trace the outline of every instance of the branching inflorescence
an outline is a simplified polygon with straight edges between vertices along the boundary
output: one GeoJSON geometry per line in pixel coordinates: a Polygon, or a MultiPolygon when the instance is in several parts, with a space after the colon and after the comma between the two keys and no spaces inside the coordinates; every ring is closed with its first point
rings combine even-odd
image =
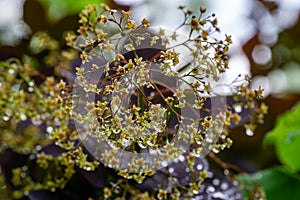
{"type": "MultiPolygon", "coordinates": [[[[250,115],[249,123],[245,125],[247,134],[253,133],[257,122],[262,123],[264,114],[268,111],[265,104],[258,105],[256,99],[262,97],[262,89],[249,90],[250,77],[246,76],[238,86],[237,81],[229,85],[219,83],[223,73],[228,69],[228,49],[232,41],[230,36],[225,35],[224,39],[219,39],[214,35],[220,36],[216,17],[212,15],[205,17],[205,9],[201,7],[197,15],[183,6],[179,7],[184,16],[184,21],[173,31],[152,27],[150,21],[145,18],[138,22],[133,20],[129,11],[118,11],[110,8],[106,5],[99,6],[89,5],[80,15],[78,35],[69,33],[66,39],[68,46],[80,51],[82,65],[76,67],[76,80],[70,80],[70,74],[63,73],[56,77],[46,77],[32,67],[28,60],[21,63],[17,59],[1,63],[0,83],[1,149],[10,148],[17,152],[29,154],[31,160],[35,160],[40,169],[49,170],[53,165],[61,170],[58,174],[34,181],[27,173],[28,168],[16,168],[13,172],[13,184],[22,188],[25,193],[31,190],[63,188],[75,172],[75,166],[91,172],[102,162],[104,166],[115,169],[120,177],[113,187],[104,189],[103,194],[106,199],[114,195],[126,197],[126,191],[137,198],[150,198],[167,199],[168,194],[172,199],[192,196],[200,192],[201,184],[207,176],[207,167],[197,167],[209,152],[217,153],[231,146],[233,141],[229,137],[229,127],[240,125],[244,118],[242,114],[245,109],[250,115]],[[163,174],[162,184],[155,186],[156,194],[141,193],[127,183],[130,178],[139,183],[159,172],[163,174]],[[170,166],[176,163],[184,166],[190,177],[189,181],[180,181],[170,166]],[[40,149],[53,143],[64,150],[57,156],[47,154],[40,149]],[[230,90],[231,101],[227,102],[224,92],[225,88],[230,90]],[[35,84],[35,76],[45,79],[43,83],[35,84]],[[87,154],[92,155],[95,159],[89,159],[87,154]],[[125,192],[121,195],[118,190],[125,192]],[[85,153],[84,148],[90,153],[85,153]]],[[[50,63],[55,63],[57,72],[64,71],[76,54],[72,50],[59,56],[54,54],[59,61],[50,56],[45,60],[50,63]]],[[[57,44],[49,39],[47,46],[39,46],[39,39],[48,37],[40,32],[32,41],[32,47],[37,53],[45,48],[57,53],[57,44]]],[[[16,192],[15,196],[23,196],[16,192]]]]}

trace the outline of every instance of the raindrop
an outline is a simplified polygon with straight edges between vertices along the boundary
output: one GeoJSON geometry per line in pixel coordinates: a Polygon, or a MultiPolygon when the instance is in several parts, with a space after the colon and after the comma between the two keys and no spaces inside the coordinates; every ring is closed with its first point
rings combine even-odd
{"type": "Polygon", "coordinates": [[[91,167],[85,167],[83,168],[87,171],[91,171],[92,170],[91,167]]]}
{"type": "Polygon", "coordinates": [[[34,82],[32,81],[30,81],[29,84],[29,86],[32,86],[30,87],[34,86],[34,82]]]}
{"type": "Polygon", "coordinates": [[[43,148],[39,145],[37,145],[36,148],[37,151],[39,151],[43,148]]]}
{"type": "Polygon", "coordinates": [[[147,146],[141,143],[138,143],[139,147],[143,149],[146,149],[147,147],[147,146]]]}
{"type": "Polygon", "coordinates": [[[21,84],[16,84],[11,87],[11,88],[14,92],[18,92],[20,89],[21,84]]]}
{"type": "MultiPolygon", "coordinates": [[[[145,143],[147,143],[147,145],[151,146],[155,145],[149,140],[145,143]]],[[[123,139],[124,143],[125,141],[126,140],[128,139],[123,139]]]]}
{"type": "Polygon", "coordinates": [[[2,119],[5,121],[9,121],[9,117],[5,116],[4,115],[2,119]]]}
{"type": "Polygon", "coordinates": [[[242,197],[243,196],[239,193],[236,193],[235,195],[235,199],[241,199],[242,197]]]}
{"type": "Polygon", "coordinates": [[[217,154],[218,152],[219,154],[220,150],[216,148],[212,148],[213,153],[217,154]]]}
{"type": "Polygon", "coordinates": [[[204,199],[203,195],[198,195],[192,198],[190,199],[193,200],[204,200],[204,199]]]}
{"type": "Polygon", "coordinates": [[[57,117],[55,117],[54,120],[56,125],[59,126],[60,124],[60,119],[57,117]]]}
{"type": "Polygon", "coordinates": [[[36,157],[35,156],[31,154],[29,157],[30,160],[32,160],[36,157]]]}
{"type": "Polygon", "coordinates": [[[272,53],[270,47],[266,45],[256,45],[253,50],[252,53],[252,57],[255,63],[256,63],[260,65],[266,65],[271,61],[272,57],[272,53]]]}
{"type": "Polygon", "coordinates": [[[217,190],[212,186],[208,186],[206,190],[206,193],[213,193],[217,190]]]}
{"type": "Polygon", "coordinates": [[[211,196],[214,198],[221,199],[225,199],[223,200],[227,199],[226,200],[228,199],[228,196],[223,194],[224,193],[218,192],[215,193],[211,196]]]}
{"type": "Polygon", "coordinates": [[[28,87],[28,92],[33,92],[35,90],[31,87],[28,87]]]}
{"type": "Polygon", "coordinates": [[[173,173],[175,171],[174,168],[170,167],[172,168],[169,168],[169,173],[173,173]]]}
{"type": "Polygon", "coordinates": [[[220,180],[218,179],[213,179],[212,183],[216,186],[218,186],[220,184],[220,180]]]}
{"type": "Polygon", "coordinates": [[[194,195],[195,194],[199,194],[199,191],[197,190],[193,190],[194,195]]]}
{"type": "Polygon", "coordinates": [[[255,135],[254,134],[253,131],[252,131],[249,129],[246,130],[246,135],[251,136],[255,135]]]}
{"type": "Polygon", "coordinates": [[[201,156],[201,152],[199,151],[194,151],[196,152],[192,152],[192,155],[198,158],[201,156]]]}
{"type": "Polygon", "coordinates": [[[185,161],[185,157],[182,155],[180,155],[178,159],[179,159],[180,162],[184,162],[185,161]]]}
{"type": "Polygon", "coordinates": [[[190,177],[189,176],[185,176],[185,180],[188,181],[190,180],[190,177]]]}
{"type": "Polygon", "coordinates": [[[222,183],[220,187],[222,191],[223,190],[227,190],[229,186],[227,183],[222,183]]]}
{"type": "Polygon", "coordinates": [[[197,170],[201,171],[203,169],[203,165],[201,164],[199,164],[196,166],[197,170]]]}
{"type": "Polygon", "coordinates": [[[212,178],[213,176],[213,174],[210,170],[207,174],[208,179],[209,178],[212,178]]]}
{"type": "Polygon", "coordinates": [[[26,115],[22,113],[20,116],[21,120],[24,121],[28,118],[27,117],[26,115]]]}
{"type": "Polygon", "coordinates": [[[202,143],[202,142],[197,140],[196,143],[196,144],[201,145],[202,143]]]}
{"type": "Polygon", "coordinates": [[[25,178],[26,177],[26,173],[23,172],[19,175],[23,178],[25,178]]]}
{"type": "Polygon", "coordinates": [[[213,139],[211,138],[206,138],[205,141],[209,143],[213,143],[213,139]]]}
{"type": "Polygon", "coordinates": [[[188,173],[190,172],[190,170],[187,166],[187,168],[185,168],[185,172],[188,173]]]}
{"type": "Polygon", "coordinates": [[[31,151],[27,148],[26,148],[22,150],[22,153],[25,154],[29,154],[30,152],[31,151]]]}
{"type": "MultiPolygon", "coordinates": [[[[149,154],[152,155],[160,155],[160,154],[159,150],[154,150],[150,148],[149,150],[149,154]]],[[[131,141],[131,143],[132,143],[132,142],[131,141]]]]}
{"type": "Polygon", "coordinates": [[[168,162],[164,160],[164,161],[161,162],[161,166],[163,167],[167,167],[168,166],[168,162]]]}
{"type": "Polygon", "coordinates": [[[8,72],[10,74],[14,74],[16,72],[12,69],[9,69],[8,72]]]}
{"type": "Polygon", "coordinates": [[[239,113],[243,110],[242,109],[241,105],[235,105],[234,108],[235,112],[239,113]]]}
{"type": "Polygon", "coordinates": [[[46,132],[50,134],[53,130],[53,127],[52,126],[48,126],[46,129],[46,132]]]}
{"type": "MultiPolygon", "coordinates": [[[[122,141],[124,145],[122,146],[128,147],[126,146],[130,146],[133,142],[127,139],[123,138],[122,141]]],[[[149,143],[148,145],[150,146],[149,143]]],[[[152,149],[152,151],[153,151],[153,150],[152,149]]],[[[151,155],[151,152],[150,153],[151,155]]]]}
{"type": "Polygon", "coordinates": [[[229,175],[229,170],[224,170],[224,175],[227,175],[225,176],[229,175]]]}

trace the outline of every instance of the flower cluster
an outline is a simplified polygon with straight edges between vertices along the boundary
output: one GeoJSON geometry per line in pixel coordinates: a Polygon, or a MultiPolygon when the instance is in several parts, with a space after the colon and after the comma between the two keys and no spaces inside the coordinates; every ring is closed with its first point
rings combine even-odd
{"type": "MultiPolygon", "coordinates": [[[[0,150],[4,155],[11,150],[19,154],[28,156],[28,163],[37,163],[36,173],[40,173],[45,175],[45,177],[33,177],[29,176],[29,168],[27,165],[15,168],[12,172],[12,184],[21,189],[13,193],[14,198],[20,198],[25,194],[32,190],[36,190],[45,189],[53,191],[57,188],[63,188],[73,175],[76,167],[88,170],[94,170],[98,163],[97,161],[91,161],[87,160],[87,156],[82,151],[81,147],[75,145],[78,138],[75,128],[71,128],[71,120],[72,100],[65,82],[61,79],[60,81],[53,76],[46,76],[41,72],[35,69],[35,62],[30,58],[25,56],[23,60],[14,59],[10,59],[4,62],[0,62],[0,128],[1,132],[0,137],[0,150]],[[55,157],[50,154],[44,152],[44,148],[49,147],[54,144],[68,152],[55,157]],[[54,173],[53,168],[60,169],[54,173]],[[40,83],[40,78],[45,79],[40,83]]],[[[63,59],[67,55],[71,55],[73,51],[67,52],[63,52],[61,57],[56,56],[59,50],[51,47],[51,54],[44,59],[49,62],[54,57],[63,59]]],[[[61,62],[55,61],[48,63],[56,64],[58,62],[61,64],[53,70],[62,72],[67,69],[68,59],[65,59],[61,62]]],[[[38,44],[41,51],[49,48],[48,46],[43,47],[42,42],[36,42],[40,39],[44,40],[47,35],[39,33],[32,39],[38,44]]],[[[73,55],[68,57],[73,59],[73,55]]]]}
{"type": "MultiPolygon", "coordinates": [[[[119,12],[104,5],[103,7],[91,6],[81,13],[81,25],[78,31],[79,36],[68,36],[69,45],[81,50],[81,57],[83,65],[77,69],[77,79],[73,93],[74,106],[73,110],[78,132],[83,142],[94,156],[103,162],[105,166],[116,169],[120,175],[127,179],[134,179],[140,183],[159,168],[166,167],[185,152],[186,159],[205,156],[209,151],[217,153],[231,146],[233,141],[229,138],[228,129],[233,126],[239,124],[242,117],[238,108],[247,110],[254,115],[249,124],[245,125],[247,132],[253,131],[258,117],[262,123],[264,104],[258,109],[255,102],[261,95],[261,89],[254,91],[250,90],[248,82],[237,87],[231,86],[234,96],[234,104],[226,105],[226,98],[218,96],[212,84],[217,82],[228,67],[228,58],[227,54],[231,40],[230,36],[225,35],[224,40],[216,39],[213,35],[220,32],[214,14],[202,19],[205,9],[200,8],[200,16],[193,15],[193,11],[180,7],[185,17],[183,23],[173,31],[151,28],[150,23],[146,18],[137,23],[132,19],[129,11],[119,12]],[[188,27],[188,36],[180,36],[177,31],[188,27]]],[[[166,191],[158,190],[159,199],[165,199],[166,191]]],[[[191,162],[190,171],[194,167],[191,162]]],[[[171,178],[172,174],[166,175],[171,178]]]]}
{"type": "Polygon", "coordinates": [[[209,176],[208,167],[203,166],[204,158],[209,152],[217,153],[231,146],[233,142],[229,136],[229,128],[242,123],[244,118],[243,112],[250,112],[251,118],[245,126],[247,135],[252,135],[257,123],[262,123],[268,107],[255,101],[262,96],[262,89],[254,90],[249,89],[250,78],[245,76],[245,82],[238,86],[230,86],[233,101],[228,102],[226,97],[218,95],[215,86],[228,67],[228,51],[231,40],[230,36],[225,35],[223,40],[213,36],[220,32],[214,15],[204,17],[206,9],[201,7],[198,16],[183,6],[179,7],[184,16],[183,22],[173,31],[151,28],[151,22],[145,18],[138,22],[132,19],[130,11],[118,11],[105,5],[89,5],[80,14],[78,34],[67,32],[66,44],[73,49],[69,51],[61,51],[58,43],[45,33],[37,33],[30,43],[33,53],[37,54],[46,50],[50,52],[44,59],[45,63],[53,68],[54,76],[47,76],[33,66],[35,62],[27,56],[22,62],[15,59],[0,63],[0,151],[10,150],[30,156],[29,162],[36,166],[36,174],[43,173],[41,177],[32,175],[27,165],[13,168],[11,183],[20,190],[15,191],[14,198],[21,198],[30,191],[43,189],[53,191],[64,188],[79,168],[86,171],[95,171],[102,161],[103,167],[116,169],[118,175],[101,191],[102,199],[124,199],[128,197],[135,199],[171,199],[190,198],[200,193],[203,182],[209,176]],[[138,190],[128,179],[134,179],[141,186],[160,180],[151,191],[138,190]],[[74,76],[71,71],[71,62],[77,55],[75,50],[79,51],[82,65],[75,68],[76,81],[72,80],[74,76]],[[60,153],[54,155],[47,153],[46,149],[54,146],[60,149],[60,153]],[[183,168],[182,172],[177,172],[174,163],[183,168]],[[187,174],[185,179],[181,180],[180,176],[183,172],[187,174]],[[182,30],[188,31],[186,35],[178,34],[182,30]]]}

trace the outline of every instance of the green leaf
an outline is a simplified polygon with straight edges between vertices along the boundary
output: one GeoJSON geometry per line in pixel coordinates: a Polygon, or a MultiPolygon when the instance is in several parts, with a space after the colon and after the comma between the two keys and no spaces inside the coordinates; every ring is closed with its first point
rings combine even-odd
{"type": "Polygon", "coordinates": [[[275,127],[269,134],[265,137],[264,142],[265,145],[272,144],[275,146],[276,153],[280,161],[290,169],[294,171],[300,171],[300,155],[299,157],[300,149],[300,103],[294,109],[284,114],[279,118],[275,127]]]}
{"type": "Polygon", "coordinates": [[[80,13],[79,12],[86,6],[90,4],[98,4],[107,2],[107,0],[39,0],[40,3],[46,8],[48,15],[49,20],[53,21],[57,21],[64,17],[68,15],[80,13]]]}
{"type": "Polygon", "coordinates": [[[248,187],[253,187],[253,184],[250,184],[254,181],[261,186],[264,190],[266,194],[267,199],[270,200],[281,200],[285,199],[292,200],[299,200],[300,198],[300,181],[299,177],[295,176],[296,175],[291,174],[281,167],[275,167],[268,169],[254,174],[249,177],[250,176],[239,175],[238,179],[245,185],[250,186],[248,187]]]}

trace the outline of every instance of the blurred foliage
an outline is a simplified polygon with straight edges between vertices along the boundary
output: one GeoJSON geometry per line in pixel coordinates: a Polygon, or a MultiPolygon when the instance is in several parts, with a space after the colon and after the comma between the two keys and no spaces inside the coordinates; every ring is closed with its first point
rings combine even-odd
{"type": "Polygon", "coordinates": [[[264,140],[265,144],[271,144],[275,145],[276,152],[279,159],[286,166],[294,171],[300,171],[300,160],[299,156],[300,148],[300,125],[299,121],[300,117],[300,103],[294,109],[290,111],[279,117],[279,118],[274,129],[266,136],[264,140]]]}
{"type": "Polygon", "coordinates": [[[239,180],[246,186],[243,188],[247,189],[251,188],[253,192],[253,188],[262,187],[266,193],[267,199],[276,200],[288,199],[292,200],[296,200],[300,199],[300,177],[298,173],[300,169],[300,160],[299,156],[300,148],[300,126],[299,122],[300,116],[300,103],[293,109],[285,113],[281,116],[277,120],[275,128],[264,138],[264,145],[274,144],[278,158],[282,162],[283,166],[276,167],[272,167],[255,173],[250,176],[244,175],[239,175],[239,180]],[[259,186],[255,185],[258,184],[259,186]]]}
{"type": "MultiPolygon", "coordinates": [[[[300,76],[300,40],[299,36],[300,32],[300,14],[298,11],[298,20],[296,16],[294,24],[287,25],[283,23],[284,19],[280,19],[279,13],[287,12],[286,10],[282,10],[280,2],[273,1],[257,0],[253,7],[250,17],[257,26],[257,32],[243,45],[243,49],[251,65],[250,71],[253,76],[265,76],[269,79],[273,93],[290,94],[299,94],[300,90],[300,82],[298,77],[300,76]],[[269,61],[263,64],[259,63],[254,59],[253,54],[256,47],[260,46],[261,44],[264,48],[257,51],[256,53],[260,55],[263,60],[270,50],[271,56],[269,61]],[[273,22],[274,28],[269,23],[273,22]],[[271,28],[273,31],[267,30],[271,28]]],[[[292,13],[289,17],[287,13],[286,19],[294,15],[292,13]]]]}
{"type": "Polygon", "coordinates": [[[47,11],[48,19],[52,21],[57,21],[61,19],[66,16],[76,14],[80,12],[86,5],[91,4],[96,4],[105,3],[108,1],[106,0],[75,0],[77,1],[71,0],[38,0],[45,8],[47,11]]]}
{"type": "MultiPolygon", "coordinates": [[[[256,31],[250,39],[243,44],[243,51],[247,57],[250,64],[250,71],[253,77],[262,78],[265,80],[269,81],[269,89],[272,90],[270,95],[266,96],[265,100],[269,108],[269,112],[265,119],[264,125],[258,128],[255,135],[250,139],[240,135],[234,136],[234,138],[240,140],[239,144],[232,145],[235,155],[231,155],[232,152],[225,155],[226,158],[236,160],[235,163],[248,171],[252,172],[272,166],[279,163],[272,149],[272,148],[262,149],[262,142],[265,134],[274,128],[277,117],[286,111],[291,109],[300,99],[299,91],[300,89],[299,78],[299,59],[297,56],[297,52],[299,48],[300,40],[299,36],[300,26],[299,18],[295,23],[285,29],[279,29],[278,34],[276,32],[272,32],[273,36],[275,35],[277,39],[272,43],[268,43],[269,37],[262,37],[262,33],[268,31],[268,23],[262,23],[262,21],[266,16],[275,18],[275,14],[280,12],[280,3],[276,1],[270,1],[258,0],[253,2],[249,18],[256,26],[256,31]],[[270,61],[264,65],[260,65],[255,62],[253,58],[253,50],[258,45],[263,45],[270,49],[272,56],[270,61]],[[254,147],[256,148],[249,148],[249,146],[254,147]],[[238,155],[238,159],[234,158],[238,155]]],[[[241,130],[238,128],[232,131],[237,133],[241,130]]],[[[279,23],[277,19],[273,19],[275,22],[279,23]]]]}
{"type": "MultiPolygon", "coordinates": [[[[299,192],[300,184],[300,177],[296,175],[286,171],[283,167],[274,167],[256,173],[251,176],[247,176],[241,175],[239,178],[240,181],[245,184],[247,189],[252,189],[256,187],[257,189],[257,183],[265,190],[266,196],[268,200],[281,200],[285,199],[294,200],[300,200],[300,190],[299,192]]],[[[250,197],[249,200],[253,200],[250,197]]]]}

